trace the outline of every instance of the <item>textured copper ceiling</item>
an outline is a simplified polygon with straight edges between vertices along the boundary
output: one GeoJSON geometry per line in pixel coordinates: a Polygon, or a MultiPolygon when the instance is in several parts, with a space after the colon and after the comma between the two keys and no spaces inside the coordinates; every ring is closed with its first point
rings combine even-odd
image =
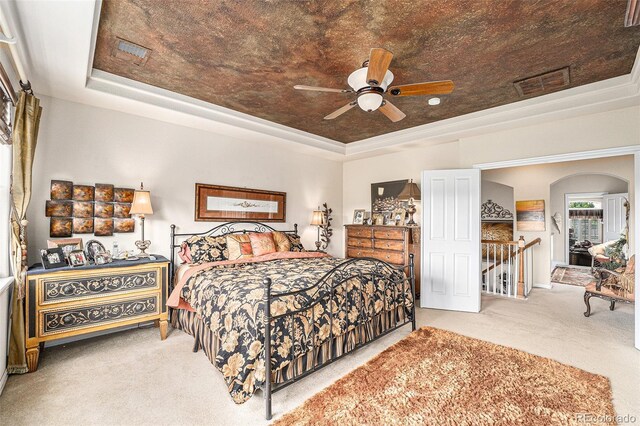
{"type": "Polygon", "coordinates": [[[640,41],[640,27],[623,27],[627,0],[533,1],[359,1],[351,0],[303,1],[201,1],[105,0],[101,15],[94,64],[95,68],[318,135],[346,143],[522,100],[513,85],[514,81],[569,66],[572,87],[630,73],[640,41]],[[372,47],[383,47],[395,53],[390,69],[395,75],[394,85],[451,78],[457,87],[441,106],[429,107],[424,97],[394,98],[393,103],[408,115],[404,120],[393,124],[379,112],[366,113],[356,107],[333,121],[322,120],[324,116],[349,102],[355,95],[295,91],[292,86],[298,84],[345,88],[347,76],[362,64],[372,47]],[[141,65],[113,53],[117,37],[152,49],[149,59],[141,65]]]}

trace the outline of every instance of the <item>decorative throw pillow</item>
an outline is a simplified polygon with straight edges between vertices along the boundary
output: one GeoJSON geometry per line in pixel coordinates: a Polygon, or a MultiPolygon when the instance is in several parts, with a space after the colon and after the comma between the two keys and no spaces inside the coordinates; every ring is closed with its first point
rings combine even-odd
{"type": "Polygon", "coordinates": [[[189,264],[193,263],[193,259],[192,259],[190,251],[189,246],[186,241],[185,241],[181,243],[180,250],[178,253],[179,257],[182,261],[183,263],[187,263],[189,264]]]}
{"type": "Polygon", "coordinates": [[[274,231],[272,234],[274,242],[276,247],[276,251],[281,252],[287,252],[291,250],[291,243],[286,233],[278,231],[274,231]]]}
{"type": "Polygon", "coordinates": [[[306,251],[303,246],[300,240],[300,236],[292,234],[286,234],[291,244],[290,251],[297,252],[302,252],[306,251]]]}
{"type": "Polygon", "coordinates": [[[249,235],[243,234],[236,234],[232,235],[227,235],[226,238],[229,254],[229,259],[234,260],[242,258],[247,258],[253,256],[251,241],[249,235]]]}
{"type": "Polygon", "coordinates": [[[193,236],[186,241],[186,247],[190,253],[191,263],[197,264],[211,262],[222,261],[228,259],[228,253],[226,239],[224,236],[193,236]]]}
{"type": "Polygon", "coordinates": [[[248,233],[249,236],[253,254],[255,256],[259,256],[268,254],[276,252],[276,246],[271,232],[267,232],[263,233],[248,233]]]}

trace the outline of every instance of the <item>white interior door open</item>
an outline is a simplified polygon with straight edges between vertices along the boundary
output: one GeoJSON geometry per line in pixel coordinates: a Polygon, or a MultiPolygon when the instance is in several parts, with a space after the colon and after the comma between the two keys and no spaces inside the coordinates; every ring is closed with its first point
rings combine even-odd
{"type": "Polygon", "coordinates": [[[626,226],[626,209],[623,204],[628,200],[628,193],[621,193],[619,194],[607,194],[603,196],[603,234],[603,242],[605,242],[619,239],[626,226]]]}
{"type": "Polygon", "coordinates": [[[422,201],[423,205],[422,220],[423,225],[421,303],[422,307],[475,312],[479,312],[481,299],[480,264],[480,169],[460,169],[458,170],[446,170],[424,171],[422,175],[422,201]]]}

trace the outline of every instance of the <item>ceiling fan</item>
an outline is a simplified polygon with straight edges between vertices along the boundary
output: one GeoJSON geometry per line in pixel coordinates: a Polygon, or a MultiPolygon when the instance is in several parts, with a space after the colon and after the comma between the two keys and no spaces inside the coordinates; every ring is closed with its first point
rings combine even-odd
{"type": "MultiPolygon", "coordinates": [[[[379,110],[393,122],[399,121],[406,117],[404,113],[383,97],[387,93],[393,96],[442,95],[451,93],[454,88],[453,82],[449,80],[390,86],[395,76],[388,69],[394,54],[383,48],[373,48],[370,52],[369,59],[363,63],[362,67],[349,75],[347,81],[351,89],[339,89],[300,85],[295,85],[293,89],[340,93],[355,93],[357,98],[323,118],[329,120],[336,118],[357,105],[363,110],[369,112],[379,110]]],[[[431,105],[439,104],[439,99],[434,98],[429,100],[431,105]]]]}

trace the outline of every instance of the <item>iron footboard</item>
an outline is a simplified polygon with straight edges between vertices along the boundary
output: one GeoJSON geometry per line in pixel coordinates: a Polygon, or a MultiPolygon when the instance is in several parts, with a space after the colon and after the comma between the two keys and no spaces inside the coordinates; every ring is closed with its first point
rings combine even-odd
{"type": "MultiPolygon", "coordinates": [[[[409,266],[397,267],[373,258],[360,258],[347,260],[326,273],[315,285],[310,288],[284,293],[272,294],[272,279],[264,278],[265,292],[265,358],[265,382],[262,388],[265,400],[265,416],[268,421],[272,418],[272,394],[288,386],[360,348],[409,323],[416,329],[415,306],[415,283],[414,254],[409,254],[409,266]],[[378,280],[384,280],[383,313],[391,312],[389,327],[377,335],[372,334],[371,338],[347,350],[337,351],[334,345],[333,325],[334,319],[333,306],[350,305],[345,282],[355,279],[370,279],[376,292],[378,280]],[[273,383],[272,348],[272,333],[275,328],[275,322],[284,319],[281,324],[288,322],[293,329],[291,335],[295,336],[295,317],[311,311],[312,318],[311,349],[312,367],[301,373],[288,378],[278,383],[273,383]],[[316,330],[315,305],[324,301],[329,305],[329,346],[328,355],[319,365],[316,353],[316,330]],[[306,294],[316,288],[312,301],[298,309],[276,315],[271,313],[271,304],[275,299],[306,294]],[[345,284],[345,293],[344,301],[338,303],[336,289],[345,284]],[[360,264],[370,267],[364,272],[348,268],[360,264]],[[411,292],[411,301],[407,300],[405,289],[407,281],[411,292]],[[404,314],[400,320],[397,316],[398,308],[402,308],[404,314]],[[389,302],[386,290],[393,290],[393,296],[389,302]],[[398,297],[398,288],[400,284],[402,296],[398,297]],[[404,273],[408,267],[408,278],[404,273]],[[286,321],[286,317],[290,317],[290,321],[286,321]]],[[[354,325],[356,330],[375,316],[375,308],[372,316],[368,315],[370,298],[366,297],[364,284],[353,289],[356,296],[352,297],[359,312],[358,317],[354,325]],[[363,306],[367,298],[367,306],[363,306]]],[[[293,361],[296,344],[292,344],[290,357],[293,361]]]]}

